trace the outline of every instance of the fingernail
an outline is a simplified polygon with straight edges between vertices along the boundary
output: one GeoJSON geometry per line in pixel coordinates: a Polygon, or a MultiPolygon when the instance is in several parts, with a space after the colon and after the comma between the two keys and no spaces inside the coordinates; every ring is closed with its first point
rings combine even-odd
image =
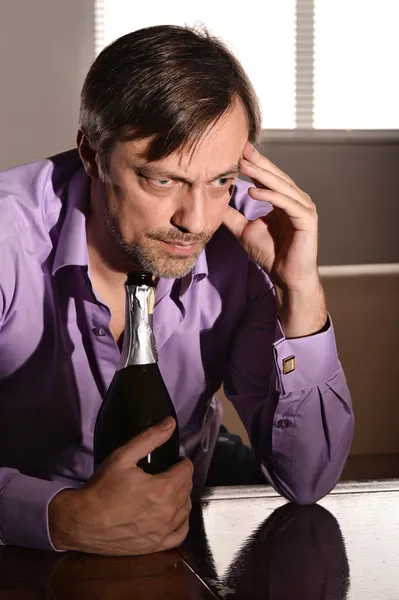
{"type": "Polygon", "coordinates": [[[160,427],[165,430],[170,429],[173,425],[173,420],[170,416],[163,421],[161,422],[160,427]]]}

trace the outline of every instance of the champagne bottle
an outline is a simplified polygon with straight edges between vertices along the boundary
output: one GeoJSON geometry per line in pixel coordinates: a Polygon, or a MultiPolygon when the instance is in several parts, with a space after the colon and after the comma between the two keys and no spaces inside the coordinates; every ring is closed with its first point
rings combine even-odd
{"type": "Polygon", "coordinates": [[[140,461],[137,465],[148,473],[155,474],[164,471],[179,460],[179,436],[175,410],[157,363],[157,353],[152,325],[155,300],[155,288],[152,275],[146,272],[133,272],[128,274],[125,284],[126,298],[125,327],[120,363],[104,399],[97,417],[94,434],[94,462],[96,468],[116,449],[146,429],[160,422],[170,415],[176,420],[176,428],[168,441],[140,461]]]}

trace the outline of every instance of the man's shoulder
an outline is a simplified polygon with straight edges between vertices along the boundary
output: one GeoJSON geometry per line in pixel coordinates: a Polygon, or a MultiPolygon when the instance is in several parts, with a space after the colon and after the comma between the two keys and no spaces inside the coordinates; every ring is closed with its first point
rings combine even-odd
{"type": "Polygon", "coordinates": [[[81,165],[77,150],[72,150],[41,160],[17,166],[0,172],[0,244],[15,236],[21,236],[33,229],[38,233],[47,229],[47,220],[50,214],[61,212],[63,191],[73,174],[81,165]]]}

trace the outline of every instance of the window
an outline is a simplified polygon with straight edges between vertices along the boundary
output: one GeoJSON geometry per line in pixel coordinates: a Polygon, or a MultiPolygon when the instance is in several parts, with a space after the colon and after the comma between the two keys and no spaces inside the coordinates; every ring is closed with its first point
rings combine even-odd
{"type": "Polygon", "coordinates": [[[396,26],[399,21],[399,0],[282,0],[250,0],[244,5],[219,3],[212,0],[202,0],[199,4],[178,0],[156,0],[142,4],[127,0],[96,0],[96,53],[122,34],[148,26],[168,23],[180,25],[204,24],[211,32],[224,40],[242,63],[257,91],[263,109],[263,128],[268,129],[399,129],[399,79],[396,75],[399,59],[399,38],[396,34],[396,26]]]}
{"type": "Polygon", "coordinates": [[[399,20],[399,0],[325,0],[315,0],[314,117],[314,127],[325,129],[399,129],[399,38],[397,31],[399,20]]]}

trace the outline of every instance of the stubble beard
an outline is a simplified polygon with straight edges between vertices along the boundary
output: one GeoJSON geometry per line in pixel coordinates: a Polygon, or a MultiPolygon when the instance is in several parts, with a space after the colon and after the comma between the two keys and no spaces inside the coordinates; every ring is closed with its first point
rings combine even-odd
{"type": "Polygon", "coordinates": [[[214,233],[208,230],[198,234],[183,233],[177,229],[171,229],[159,228],[147,234],[142,242],[132,243],[128,242],[123,236],[116,221],[110,214],[104,203],[101,210],[106,229],[125,255],[145,271],[149,272],[156,277],[170,279],[177,279],[188,275],[193,269],[200,255],[214,233]],[[179,244],[187,244],[194,243],[198,244],[198,249],[190,256],[172,254],[162,247],[160,241],[179,244]]]}

